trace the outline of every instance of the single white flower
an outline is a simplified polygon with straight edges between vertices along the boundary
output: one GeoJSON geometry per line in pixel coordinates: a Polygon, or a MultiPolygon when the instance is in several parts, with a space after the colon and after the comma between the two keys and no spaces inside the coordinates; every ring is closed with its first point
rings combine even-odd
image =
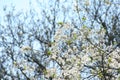
{"type": "Polygon", "coordinates": [[[31,47],[29,46],[24,46],[20,49],[23,51],[27,51],[31,50],[31,47]]]}

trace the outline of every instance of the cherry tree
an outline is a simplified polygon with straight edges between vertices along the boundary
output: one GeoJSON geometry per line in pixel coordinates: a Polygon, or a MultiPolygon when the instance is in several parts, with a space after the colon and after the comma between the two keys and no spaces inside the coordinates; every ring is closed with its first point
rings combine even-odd
{"type": "Polygon", "coordinates": [[[119,80],[120,78],[120,26],[120,5],[119,0],[47,0],[43,2],[36,0],[38,5],[39,11],[32,7],[32,2],[30,8],[30,9],[27,13],[19,12],[16,13],[14,7],[9,10],[6,8],[3,9],[5,13],[5,17],[4,22],[0,24],[0,45],[1,43],[0,50],[0,73],[1,71],[0,78],[5,79],[13,80],[17,79],[19,80],[23,79],[28,80],[119,80]]]}

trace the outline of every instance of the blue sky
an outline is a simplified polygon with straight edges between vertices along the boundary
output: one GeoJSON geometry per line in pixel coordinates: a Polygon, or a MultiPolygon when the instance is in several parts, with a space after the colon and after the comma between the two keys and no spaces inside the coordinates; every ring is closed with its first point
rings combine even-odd
{"type": "Polygon", "coordinates": [[[0,0],[0,10],[2,10],[4,6],[6,6],[10,7],[11,5],[15,6],[17,10],[21,10],[21,9],[25,10],[29,8],[29,0],[0,0]]]}
{"type": "MultiPolygon", "coordinates": [[[[4,20],[4,15],[6,14],[3,10],[4,7],[7,7],[7,11],[11,10],[13,8],[10,6],[14,6],[15,8],[15,12],[17,12],[15,13],[20,12],[24,13],[29,12],[30,8],[32,8],[37,12],[38,12],[39,15],[40,13],[40,7],[37,3],[37,0],[4,0],[0,0],[0,22],[3,23],[4,23],[3,18],[4,20]],[[30,6],[30,1],[31,1],[31,5],[30,6]]],[[[47,2],[43,0],[39,0],[40,2],[41,3],[45,3],[47,2]]],[[[41,5],[43,4],[39,4],[41,5]]]]}
{"type": "MultiPolygon", "coordinates": [[[[40,8],[41,7],[37,4],[38,2],[36,1],[38,1],[42,4],[39,5],[44,5],[44,3],[46,7],[48,5],[46,5],[48,2],[48,0],[4,0],[0,0],[0,11],[2,11],[4,6],[7,6],[8,9],[11,5],[14,6],[15,6],[16,11],[18,11],[22,10],[22,12],[27,12],[25,11],[29,10],[30,6],[30,1],[33,9],[34,8],[37,12],[40,8]]],[[[0,12],[0,14],[1,14],[1,13],[0,12]]]]}
{"type": "Polygon", "coordinates": [[[6,7],[7,7],[7,11],[9,11],[11,8],[11,6],[15,6],[15,11],[19,12],[18,11],[26,12],[29,8],[29,0],[0,0],[0,19],[1,23],[5,21],[3,21],[4,17],[5,13],[4,14],[3,8],[6,7]]]}

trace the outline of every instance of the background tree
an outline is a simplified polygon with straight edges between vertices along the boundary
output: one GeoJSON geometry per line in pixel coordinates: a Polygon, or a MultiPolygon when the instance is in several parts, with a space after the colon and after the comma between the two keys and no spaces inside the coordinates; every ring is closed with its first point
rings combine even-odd
{"type": "Polygon", "coordinates": [[[40,11],[36,11],[32,6],[32,1],[29,12],[26,13],[18,12],[16,14],[14,6],[11,10],[3,9],[5,13],[4,20],[3,24],[1,21],[0,30],[0,45],[1,43],[0,50],[1,53],[0,58],[0,69],[1,75],[0,73],[0,78],[3,79],[16,80],[14,79],[23,80],[21,79],[30,80],[43,80],[47,79],[54,80],[93,80],[91,79],[100,80],[119,80],[120,78],[120,26],[120,4],[118,0],[61,0],[48,0],[42,4],[39,0],[36,0],[39,6],[40,11]]]}

